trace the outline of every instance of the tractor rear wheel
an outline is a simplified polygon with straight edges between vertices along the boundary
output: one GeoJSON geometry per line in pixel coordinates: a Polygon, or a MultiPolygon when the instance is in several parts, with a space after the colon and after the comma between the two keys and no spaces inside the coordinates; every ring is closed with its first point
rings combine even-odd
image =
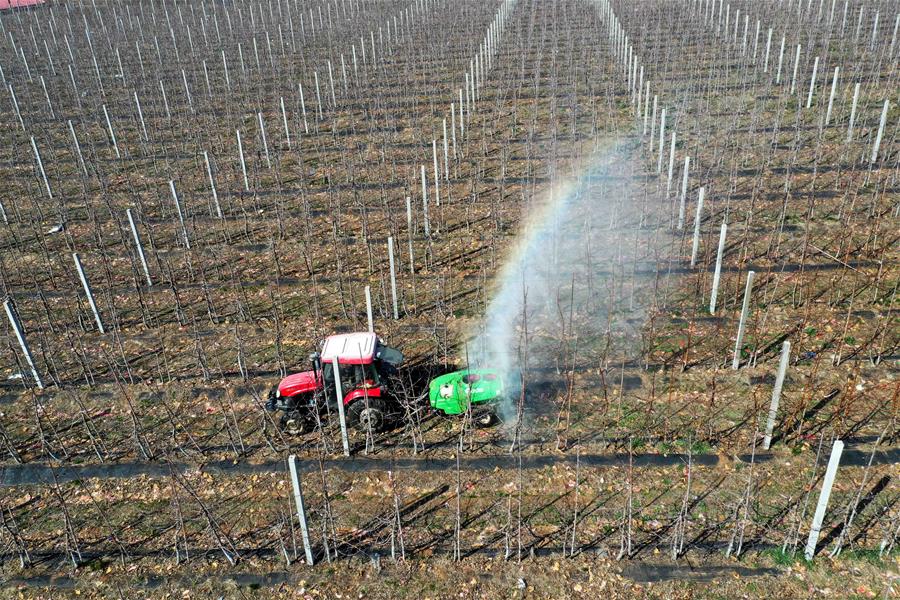
{"type": "Polygon", "coordinates": [[[357,430],[361,432],[367,432],[370,428],[372,432],[379,432],[383,430],[387,423],[387,404],[382,398],[377,397],[359,398],[349,405],[348,410],[350,423],[354,425],[357,430]]]}

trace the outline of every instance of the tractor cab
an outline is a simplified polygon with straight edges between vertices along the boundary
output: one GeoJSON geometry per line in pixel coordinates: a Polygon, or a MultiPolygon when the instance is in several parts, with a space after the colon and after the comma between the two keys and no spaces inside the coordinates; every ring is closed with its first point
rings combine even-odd
{"type": "Polygon", "coordinates": [[[281,411],[281,426],[290,433],[301,433],[313,427],[317,415],[321,417],[337,406],[337,391],[339,382],[348,422],[363,430],[381,430],[387,422],[388,410],[391,401],[389,380],[404,358],[401,352],[386,345],[375,333],[361,332],[329,336],[323,343],[321,351],[310,356],[312,369],[285,377],[270,393],[266,408],[271,411],[281,411]]]}

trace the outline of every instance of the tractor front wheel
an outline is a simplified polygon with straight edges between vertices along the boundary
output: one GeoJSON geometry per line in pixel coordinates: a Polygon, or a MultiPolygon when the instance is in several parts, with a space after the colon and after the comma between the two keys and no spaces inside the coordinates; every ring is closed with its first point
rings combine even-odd
{"type": "Polygon", "coordinates": [[[350,422],[355,426],[358,431],[363,432],[370,430],[374,432],[379,432],[383,430],[387,423],[387,406],[383,398],[371,397],[367,399],[360,398],[351,403],[348,408],[349,418],[350,422]]]}
{"type": "Polygon", "coordinates": [[[302,435],[312,429],[310,422],[297,410],[291,410],[282,414],[280,421],[281,428],[286,434],[294,436],[302,435]]]}

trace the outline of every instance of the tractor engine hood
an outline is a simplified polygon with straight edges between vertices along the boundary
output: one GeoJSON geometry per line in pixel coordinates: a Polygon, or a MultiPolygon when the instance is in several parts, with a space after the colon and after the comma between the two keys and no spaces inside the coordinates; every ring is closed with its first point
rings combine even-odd
{"type": "Polygon", "coordinates": [[[320,386],[320,382],[314,371],[310,370],[294,374],[284,378],[278,386],[278,390],[281,397],[290,397],[302,393],[306,393],[316,391],[320,386]]]}

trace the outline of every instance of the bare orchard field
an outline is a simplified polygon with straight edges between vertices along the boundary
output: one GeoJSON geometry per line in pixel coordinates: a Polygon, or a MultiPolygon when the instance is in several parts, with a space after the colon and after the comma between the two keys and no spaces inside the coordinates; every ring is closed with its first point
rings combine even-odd
{"type": "Polygon", "coordinates": [[[506,0],[497,1],[105,2],[53,3],[1,12],[0,281],[5,299],[0,360],[0,558],[5,596],[403,598],[496,597],[893,597],[898,595],[900,334],[898,323],[898,11],[893,2],[506,0]],[[336,417],[301,436],[287,435],[263,403],[283,375],[302,370],[324,336],[367,329],[366,287],[378,335],[407,355],[396,391],[400,414],[386,431],[351,431],[347,458],[336,417]],[[503,406],[501,423],[489,429],[433,411],[425,395],[429,378],[465,366],[486,342],[484,333],[499,308],[518,316],[508,334],[525,391],[503,406]],[[308,527],[310,566],[288,468],[288,455],[296,456],[308,527]],[[810,554],[808,539],[830,462],[839,464],[810,554]],[[526,269],[540,286],[520,283],[526,269]]]}

